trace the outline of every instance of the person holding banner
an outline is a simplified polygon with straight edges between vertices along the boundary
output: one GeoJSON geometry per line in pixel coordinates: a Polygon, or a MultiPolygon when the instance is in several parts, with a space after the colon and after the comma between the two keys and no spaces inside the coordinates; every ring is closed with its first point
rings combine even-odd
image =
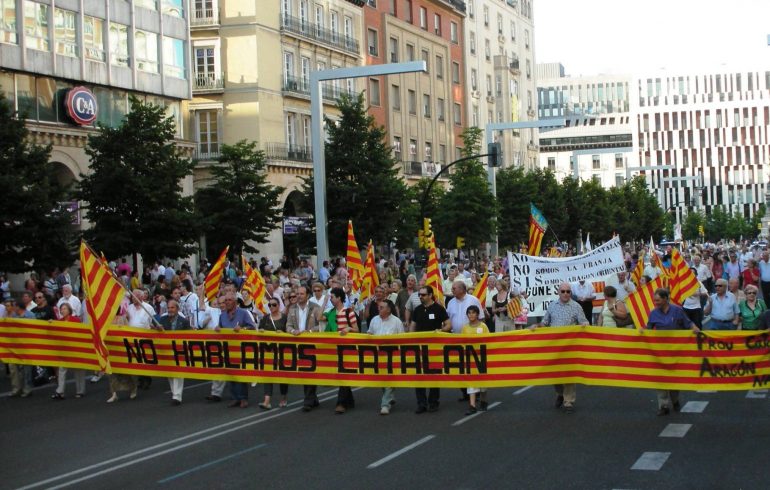
{"type": "MultiPolygon", "coordinates": [[[[291,304],[287,310],[286,321],[286,331],[290,334],[296,336],[306,332],[318,332],[320,324],[322,320],[323,310],[317,303],[309,301],[309,295],[307,286],[299,286],[295,293],[290,293],[296,296],[296,301],[291,304]]],[[[304,385],[304,398],[303,411],[307,412],[319,405],[317,394],[317,386],[313,385],[304,385]]],[[[333,288],[331,293],[334,298],[333,288]]],[[[344,292],[342,294],[344,298],[344,292]]]]}
{"type": "MultiPolygon", "coordinates": [[[[559,296],[558,301],[551,302],[541,322],[530,327],[531,330],[544,326],[549,327],[577,325],[589,325],[582,307],[572,299],[572,288],[570,284],[566,282],[562,282],[559,287],[559,296]]],[[[576,384],[564,384],[562,385],[553,385],[557,395],[555,403],[555,408],[563,408],[566,413],[573,413],[576,399],[576,384]]]]}
{"type": "MultiPolygon", "coordinates": [[[[376,336],[401,334],[405,332],[401,320],[392,313],[396,310],[394,302],[386,298],[378,303],[379,314],[370,320],[368,328],[368,333],[376,336]]],[[[389,415],[392,407],[395,403],[394,391],[394,387],[383,387],[382,392],[380,415],[389,415]]]]}
{"type": "Polygon", "coordinates": [[[722,278],[716,281],[715,286],[717,292],[709,297],[708,302],[704,309],[704,315],[711,315],[711,319],[705,330],[736,330],[740,320],[739,317],[740,312],[737,299],[731,292],[727,290],[728,281],[722,278]]]}
{"type": "MultiPolygon", "coordinates": [[[[265,315],[260,319],[258,327],[259,331],[271,331],[286,332],[286,327],[287,318],[279,309],[280,305],[277,299],[270,299],[268,302],[269,313],[265,315]]],[[[271,403],[274,387],[274,383],[263,383],[263,402],[259,404],[259,408],[269,411],[272,407],[271,403]]],[[[281,396],[281,400],[278,405],[282,408],[287,407],[288,384],[280,383],[279,388],[281,396]]]]}
{"type": "MultiPolygon", "coordinates": [[[[480,335],[489,333],[487,326],[479,320],[480,310],[477,306],[472,305],[467,308],[466,314],[469,320],[468,324],[463,327],[461,333],[464,335],[480,335]]],[[[469,408],[465,415],[472,415],[479,410],[486,411],[488,405],[486,397],[487,388],[478,388],[470,387],[466,389],[469,396],[469,408]],[[478,408],[477,405],[477,393],[478,395],[478,408]]]]}
{"type": "MultiPolygon", "coordinates": [[[[168,313],[160,318],[159,323],[164,330],[171,331],[190,330],[190,321],[180,313],[180,306],[177,300],[171,299],[167,303],[168,313]]],[[[174,406],[180,406],[182,403],[182,397],[184,386],[184,378],[168,377],[172,398],[171,404],[174,406]]]]}
{"type": "MultiPolygon", "coordinates": [[[[345,308],[345,292],[340,288],[332,288],[331,293],[332,303],[334,308],[326,313],[327,317],[327,331],[337,332],[343,336],[349,333],[359,333],[359,328],[355,314],[352,308],[345,308]]],[[[349,386],[341,386],[338,391],[337,401],[335,411],[336,414],[344,414],[347,409],[354,408],[355,402],[353,397],[352,390],[349,386]]],[[[305,406],[312,408],[319,405],[317,399],[311,405],[307,405],[308,399],[306,394],[305,406]]],[[[313,387],[313,395],[315,395],[315,387],[313,387]]]]}
{"type": "MultiPolygon", "coordinates": [[[[422,285],[418,291],[418,293],[421,304],[415,308],[408,329],[409,332],[435,332],[440,331],[447,332],[451,332],[451,323],[448,315],[444,307],[435,301],[434,292],[432,286],[422,285]]],[[[428,393],[426,397],[426,388],[421,387],[415,389],[418,407],[415,413],[421,414],[427,411],[434,412],[438,410],[440,394],[440,388],[427,388],[428,393]]]]}
{"type": "MultiPolygon", "coordinates": [[[[655,307],[650,313],[646,327],[647,329],[660,330],[682,330],[691,329],[696,333],[701,331],[687,316],[682,308],[678,306],[670,304],[670,294],[668,290],[663,288],[659,288],[654,292],[653,302],[655,307]]],[[[658,406],[658,416],[668,415],[672,409],[678,412],[681,407],[679,400],[679,390],[657,390],[658,406]]]]}
{"type": "MultiPolygon", "coordinates": [[[[225,309],[221,313],[219,317],[219,325],[215,330],[219,331],[222,328],[230,328],[237,332],[243,328],[254,330],[256,329],[256,325],[250,313],[246,310],[238,307],[236,295],[233,291],[228,291],[224,296],[225,309]]],[[[238,382],[231,382],[230,387],[233,400],[229,406],[233,407],[248,408],[248,383],[238,382]]]]}

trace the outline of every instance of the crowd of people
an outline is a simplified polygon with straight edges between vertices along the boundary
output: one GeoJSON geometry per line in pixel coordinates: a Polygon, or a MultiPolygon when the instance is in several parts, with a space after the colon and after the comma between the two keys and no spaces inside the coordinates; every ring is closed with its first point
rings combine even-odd
{"type": "MultiPolygon", "coordinates": [[[[526,298],[526,292],[510,286],[505,258],[490,260],[444,257],[441,261],[443,302],[437,300],[438,295],[415,270],[413,257],[401,254],[389,260],[378,259],[379,283],[372,297],[362,301],[349,277],[344,258],[325,262],[317,272],[307,258],[292,262],[285,255],[277,265],[266,258],[252,262],[266,280],[265,308],[258,308],[242,290],[244,274],[234,263],[225,262],[219,295],[209,304],[202,287],[209,267],[205,262],[197,275],[186,262],[177,269],[170,263],[165,266],[157,262],[139,274],[124,260],[110,265],[128,290],[114,323],[157,330],[219,329],[274,331],[296,336],[309,332],[328,332],[340,335],[361,332],[376,336],[415,332],[479,334],[525,328],[592,324],[607,327],[634,327],[625,300],[634,291],[663,272],[650,259],[651,249],[626,245],[625,252],[626,271],[605,282],[603,306],[594,314],[595,291],[590,280],[563,284],[542,318],[529,318],[526,306],[513,318],[507,306],[512,298],[526,298]],[[644,273],[638,285],[629,278],[642,256],[646,257],[644,273]],[[481,304],[473,292],[487,272],[485,303],[481,304]]],[[[671,303],[667,289],[655,291],[655,310],[649,315],[648,329],[767,329],[770,325],[767,297],[770,293],[770,259],[765,247],[720,243],[699,245],[683,249],[682,255],[699,279],[699,289],[680,306],[671,303]]],[[[4,276],[0,280],[4,302],[0,307],[0,316],[78,322],[87,320],[78,278],[64,269],[52,271],[43,281],[32,274],[18,298],[12,296],[4,276]]],[[[89,373],[75,369],[8,365],[13,396],[28,397],[34,385],[57,382],[51,399],[64,400],[68,371],[75,377],[75,397],[84,397],[89,373]]],[[[118,401],[123,391],[132,399],[151,386],[152,378],[110,374],[110,404],[118,401]]],[[[416,388],[416,414],[438,411],[441,396],[439,388],[416,388]]],[[[471,387],[462,390],[460,400],[468,402],[467,415],[487,408],[486,390],[471,387]]],[[[557,385],[555,406],[570,414],[575,409],[576,385],[557,385]]],[[[230,382],[230,407],[249,407],[249,383],[230,382]]],[[[339,387],[334,413],[343,414],[356,406],[351,388],[339,387]]],[[[659,416],[680,408],[678,392],[659,391],[659,416]]],[[[310,411],[319,406],[316,386],[302,386],[303,411],[310,411]]],[[[274,384],[262,384],[258,407],[264,410],[274,409],[274,384]]],[[[184,378],[169,378],[172,405],[182,405],[184,378]]],[[[388,415],[394,406],[394,388],[383,388],[380,413],[388,415]]],[[[214,381],[206,401],[222,402],[226,382],[214,381]]],[[[287,406],[290,386],[278,383],[278,408],[287,406]]],[[[656,251],[667,268],[670,249],[656,251]]],[[[91,382],[99,382],[102,373],[91,373],[91,382]]]]}

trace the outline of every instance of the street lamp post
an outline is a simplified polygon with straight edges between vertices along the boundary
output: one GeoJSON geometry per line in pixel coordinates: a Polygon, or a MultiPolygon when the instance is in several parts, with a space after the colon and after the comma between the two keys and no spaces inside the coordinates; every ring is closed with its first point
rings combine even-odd
{"type": "MultiPolygon", "coordinates": [[[[485,139],[487,144],[493,143],[494,131],[541,128],[550,127],[562,127],[566,125],[566,120],[563,118],[554,118],[554,119],[513,122],[488,123],[485,128],[485,139]]],[[[494,198],[496,198],[496,167],[488,167],[488,178],[490,189],[494,198]]],[[[498,255],[498,236],[496,231],[490,246],[490,257],[494,257],[498,255]]]]}
{"type": "Polygon", "coordinates": [[[415,61],[411,62],[341,68],[316,71],[310,72],[311,122],[311,133],[313,168],[315,220],[316,230],[316,250],[318,271],[329,254],[327,230],[326,203],[326,189],[325,166],[324,144],[322,136],[323,118],[323,111],[321,93],[321,82],[330,80],[356,78],[415,72],[427,72],[425,61],[415,61]]]}

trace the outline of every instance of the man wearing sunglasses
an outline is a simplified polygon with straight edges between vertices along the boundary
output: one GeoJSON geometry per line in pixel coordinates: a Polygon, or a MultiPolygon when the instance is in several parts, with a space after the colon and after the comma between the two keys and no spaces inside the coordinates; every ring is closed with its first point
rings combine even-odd
{"type": "MultiPolygon", "coordinates": [[[[529,328],[534,330],[536,327],[549,326],[554,327],[558,326],[583,325],[589,324],[582,307],[571,298],[572,291],[570,283],[562,282],[559,287],[559,296],[558,301],[551,302],[541,322],[529,328]]],[[[554,385],[557,396],[555,403],[555,408],[563,408],[566,413],[572,413],[574,410],[574,405],[576,398],[576,384],[565,384],[563,385],[554,385]]]]}
{"type": "MultiPolygon", "coordinates": [[[[408,329],[409,332],[434,332],[440,330],[444,332],[451,332],[452,328],[451,322],[447,313],[444,307],[435,301],[434,296],[434,292],[431,286],[424,285],[419,288],[418,293],[421,304],[415,308],[408,329]]],[[[421,387],[415,389],[418,406],[416,413],[421,414],[427,411],[434,412],[438,410],[440,394],[440,388],[427,388],[421,387]]]]}

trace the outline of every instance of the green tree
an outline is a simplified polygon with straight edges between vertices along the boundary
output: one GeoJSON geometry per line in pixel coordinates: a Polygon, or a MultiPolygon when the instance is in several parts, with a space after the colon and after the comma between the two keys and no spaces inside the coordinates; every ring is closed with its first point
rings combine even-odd
{"type": "Polygon", "coordinates": [[[567,217],[562,228],[558,232],[560,238],[565,241],[571,244],[575,244],[582,231],[582,201],[580,198],[580,182],[571,175],[564,178],[562,182],[562,193],[564,204],[562,215],[567,217]]]}
{"type": "Polygon", "coordinates": [[[601,185],[598,179],[582,180],[579,193],[580,224],[584,235],[590,233],[594,239],[592,243],[600,243],[611,238],[611,225],[609,218],[612,210],[609,205],[608,196],[608,192],[601,185]]]}
{"type": "Polygon", "coordinates": [[[631,218],[625,237],[621,232],[621,238],[625,241],[633,240],[640,241],[649,240],[650,236],[658,238],[664,233],[666,223],[664,211],[660,207],[657,198],[651,193],[643,176],[638,176],[623,185],[624,191],[624,200],[613,204],[617,207],[625,206],[631,218]]]}
{"type": "MultiPolygon", "coordinates": [[[[530,209],[530,204],[535,196],[535,188],[533,184],[533,180],[529,178],[523,167],[508,167],[498,172],[496,177],[497,187],[498,217],[498,239],[500,250],[513,250],[518,251],[518,244],[528,242],[528,236],[530,209]]],[[[548,220],[546,211],[540,208],[548,220]]]]}
{"type": "Polygon", "coordinates": [[[704,215],[700,212],[694,211],[689,213],[685,216],[682,228],[683,238],[686,240],[696,240],[700,238],[700,227],[705,225],[706,220],[704,215]]]}
{"type": "Polygon", "coordinates": [[[252,243],[266,243],[268,234],[280,223],[282,212],[279,201],[283,188],[271,185],[267,180],[265,153],[256,148],[256,143],[243,140],[233,145],[222,145],[218,164],[210,168],[213,179],[212,185],[199,189],[195,195],[196,210],[201,217],[202,232],[207,236],[207,257],[216,257],[228,244],[236,256],[243,252],[256,254],[259,250],[252,243]]]}
{"type": "MultiPolygon", "coordinates": [[[[404,208],[410,205],[405,184],[399,176],[398,164],[391,155],[391,148],[386,142],[386,132],[384,128],[376,125],[373,116],[368,114],[364,105],[364,98],[362,94],[354,98],[343,96],[338,105],[341,116],[337,123],[327,119],[328,141],[325,146],[326,178],[327,223],[330,254],[345,256],[348,220],[353,220],[356,236],[362,248],[370,238],[378,245],[388,244],[395,237],[403,235],[401,228],[412,226],[401,221],[404,208]]],[[[304,179],[302,192],[306,209],[314,209],[313,177],[304,179]]]]}
{"type": "Polygon", "coordinates": [[[77,195],[80,200],[87,201],[86,212],[94,227],[83,233],[90,244],[110,257],[140,253],[146,262],[166,257],[173,258],[189,255],[196,250],[195,242],[199,234],[191,197],[182,196],[182,179],[192,174],[193,162],[182,156],[174,142],[175,132],[173,118],[165,116],[164,107],[143,102],[131,96],[131,108],[119,127],[113,128],[101,126],[97,134],[90,137],[86,151],[90,158],[91,173],[82,177],[77,195]]]}
{"type": "Polygon", "coordinates": [[[23,120],[16,117],[8,100],[0,92],[0,166],[3,170],[0,174],[0,270],[19,274],[29,270],[48,272],[55,267],[69,266],[74,260],[75,254],[74,231],[71,214],[61,204],[70,199],[69,189],[61,185],[56,178],[53,163],[49,162],[51,146],[43,147],[27,142],[28,132],[23,120]]]}
{"type": "MultiPolygon", "coordinates": [[[[486,167],[476,158],[455,164],[449,178],[451,186],[441,201],[441,206],[436,216],[434,228],[439,246],[443,248],[456,248],[456,237],[461,236],[465,238],[466,248],[473,249],[490,240],[495,230],[496,202],[489,189],[486,167]]],[[[463,158],[479,154],[483,132],[478,127],[469,127],[462,134],[464,145],[460,152],[463,158]]]]}
{"type": "Polygon", "coordinates": [[[715,206],[707,217],[706,219],[705,232],[706,240],[715,242],[724,238],[727,238],[728,228],[728,224],[730,217],[722,206],[715,206]]]}
{"type": "Polygon", "coordinates": [[[402,222],[398,228],[398,233],[395,237],[398,248],[417,247],[417,231],[422,228],[422,221],[424,217],[432,218],[436,215],[443,197],[446,191],[441,182],[438,181],[433,184],[427,195],[425,193],[433,178],[421,178],[414,186],[408,187],[408,199],[406,204],[403,208],[402,222]],[[421,210],[423,197],[425,197],[424,216],[420,214],[421,210]]]}

